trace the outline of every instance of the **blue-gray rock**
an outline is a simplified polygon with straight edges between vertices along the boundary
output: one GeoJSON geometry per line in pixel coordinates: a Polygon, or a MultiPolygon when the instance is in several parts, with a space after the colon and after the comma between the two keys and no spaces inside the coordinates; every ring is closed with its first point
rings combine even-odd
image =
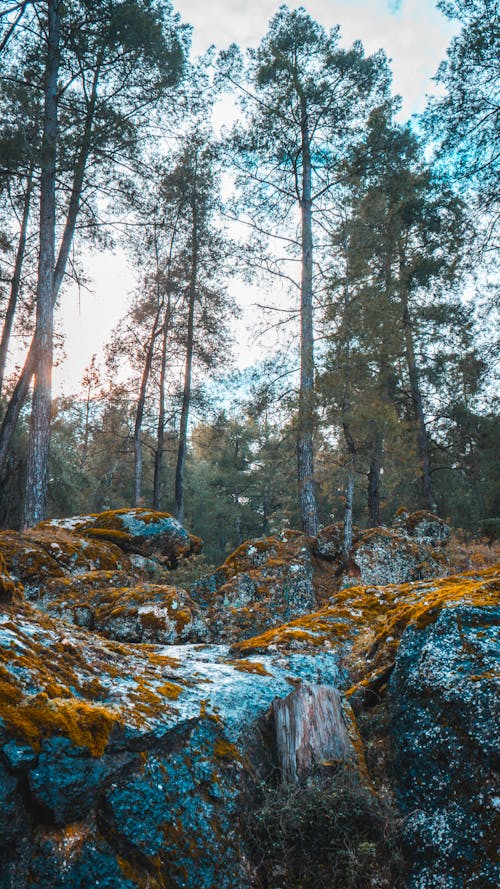
{"type": "Polygon", "coordinates": [[[498,847],[500,802],[498,775],[500,744],[499,702],[497,681],[500,652],[500,609],[462,606],[443,608],[434,622],[422,628],[410,627],[404,632],[390,686],[396,759],[397,792],[405,820],[405,836],[411,865],[407,889],[496,889],[500,883],[499,851],[498,847]]]}

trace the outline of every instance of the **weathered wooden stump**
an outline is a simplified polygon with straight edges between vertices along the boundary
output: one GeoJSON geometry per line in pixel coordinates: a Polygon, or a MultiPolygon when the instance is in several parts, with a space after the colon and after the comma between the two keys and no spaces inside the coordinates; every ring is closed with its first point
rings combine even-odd
{"type": "Polygon", "coordinates": [[[278,699],[273,702],[278,756],[283,782],[294,783],[321,765],[333,765],[356,760],[356,755],[345,725],[339,692],[333,687],[303,683],[284,699],[278,699]]]}

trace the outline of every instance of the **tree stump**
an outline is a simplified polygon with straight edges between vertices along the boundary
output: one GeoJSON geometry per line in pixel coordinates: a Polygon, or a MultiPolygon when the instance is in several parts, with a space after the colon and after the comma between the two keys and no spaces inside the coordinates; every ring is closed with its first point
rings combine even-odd
{"type": "Polygon", "coordinates": [[[278,756],[282,779],[286,783],[295,783],[319,766],[341,764],[347,761],[356,761],[356,755],[345,725],[339,693],[333,686],[304,683],[283,699],[277,699],[273,703],[278,756]]]}

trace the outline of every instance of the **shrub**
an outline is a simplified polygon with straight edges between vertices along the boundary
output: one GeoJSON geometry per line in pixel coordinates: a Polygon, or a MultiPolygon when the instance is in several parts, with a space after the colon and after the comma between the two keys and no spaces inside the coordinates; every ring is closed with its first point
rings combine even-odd
{"type": "Polygon", "coordinates": [[[257,885],[269,889],[367,889],[371,886],[397,888],[400,884],[402,868],[398,837],[398,823],[393,811],[365,787],[354,773],[346,770],[331,777],[313,776],[303,783],[261,788],[259,804],[245,818],[245,830],[258,877],[257,885]]]}

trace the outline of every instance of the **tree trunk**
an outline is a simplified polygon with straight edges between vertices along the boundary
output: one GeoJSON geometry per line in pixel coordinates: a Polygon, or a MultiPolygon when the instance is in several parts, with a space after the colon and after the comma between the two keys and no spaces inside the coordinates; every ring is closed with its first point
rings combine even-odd
{"type": "Polygon", "coordinates": [[[380,475],[382,459],[383,443],[383,437],[380,431],[376,430],[372,447],[368,477],[368,519],[369,527],[376,527],[380,525],[380,475]]]}
{"type": "Polygon", "coordinates": [[[18,300],[27,235],[33,184],[33,171],[31,168],[27,182],[19,238],[14,267],[9,297],[0,344],[0,396],[2,391],[12,329],[18,300]]]}
{"type": "Polygon", "coordinates": [[[339,693],[334,687],[304,683],[283,699],[278,699],[273,702],[278,759],[283,783],[295,783],[323,765],[334,766],[348,761],[356,762],[356,755],[345,725],[339,693]]]}
{"type": "Polygon", "coordinates": [[[59,42],[59,0],[48,0],[48,25],[47,58],[44,92],[44,118],[42,144],[40,202],[40,244],[38,270],[37,303],[34,358],[35,364],[35,383],[33,393],[29,441],[26,488],[23,523],[25,527],[30,527],[45,518],[48,480],[48,459],[50,438],[53,344],[54,284],[55,250],[55,201],[57,134],[57,85],[60,53],[59,42]]]}
{"type": "Polygon", "coordinates": [[[170,293],[168,295],[167,300],[167,307],[162,332],[162,345],[160,375],[159,386],[159,404],[155,455],[154,470],[153,497],[153,507],[156,511],[161,509],[163,478],[163,468],[165,425],[165,396],[166,374],[167,345],[170,322],[171,304],[170,293]]]}
{"type": "Polygon", "coordinates": [[[313,295],[313,262],[311,166],[309,129],[305,99],[301,97],[302,176],[301,215],[301,301],[300,378],[297,443],[297,466],[302,528],[310,536],[316,536],[319,527],[314,478],[313,438],[314,420],[313,386],[314,382],[313,295]]]}
{"type": "Polygon", "coordinates": [[[430,469],[429,442],[427,433],[414,346],[412,323],[409,308],[407,291],[404,282],[401,288],[402,312],[402,320],[405,342],[405,348],[413,410],[415,422],[419,460],[419,483],[422,505],[433,512],[436,510],[436,505],[430,469]]]}
{"type": "Polygon", "coordinates": [[[188,299],[188,315],[185,369],[179,433],[179,441],[175,477],[175,516],[181,523],[184,518],[185,494],[185,464],[187,448],[187,441],[188,423],[191,395],[192,368],[194,344],[194,321],[198,266],[198,234],[197,203],[196,192],[194,192],[192,203],[192,234],[191,257],[191,269],[188,299]]]}
{"type": "Polygon", "coordinates": [[[134,440],[134,506],[138,507],[142,505],[142,472],[143,468],[142,447],[142,428],[146,398],[147,387],[149,380],[153,358],[155,342],[159,333],[158,326],[160,307],[158,307],[146,352],[145,361],[142,375],[138,400],[137,404],[134,428],[134,440]]]}
{"type": "Polygon", "coordinates": [[[343,424],[344,434],[349,454],[345,495],[344,525],[343,546],[342,550],[343,562],[344,568],[349,564],[353,535],[353,510],[354,488],[355,458],[356,454],[355,443],[350,431],[350,425],[344,416],[343,424]]]}

